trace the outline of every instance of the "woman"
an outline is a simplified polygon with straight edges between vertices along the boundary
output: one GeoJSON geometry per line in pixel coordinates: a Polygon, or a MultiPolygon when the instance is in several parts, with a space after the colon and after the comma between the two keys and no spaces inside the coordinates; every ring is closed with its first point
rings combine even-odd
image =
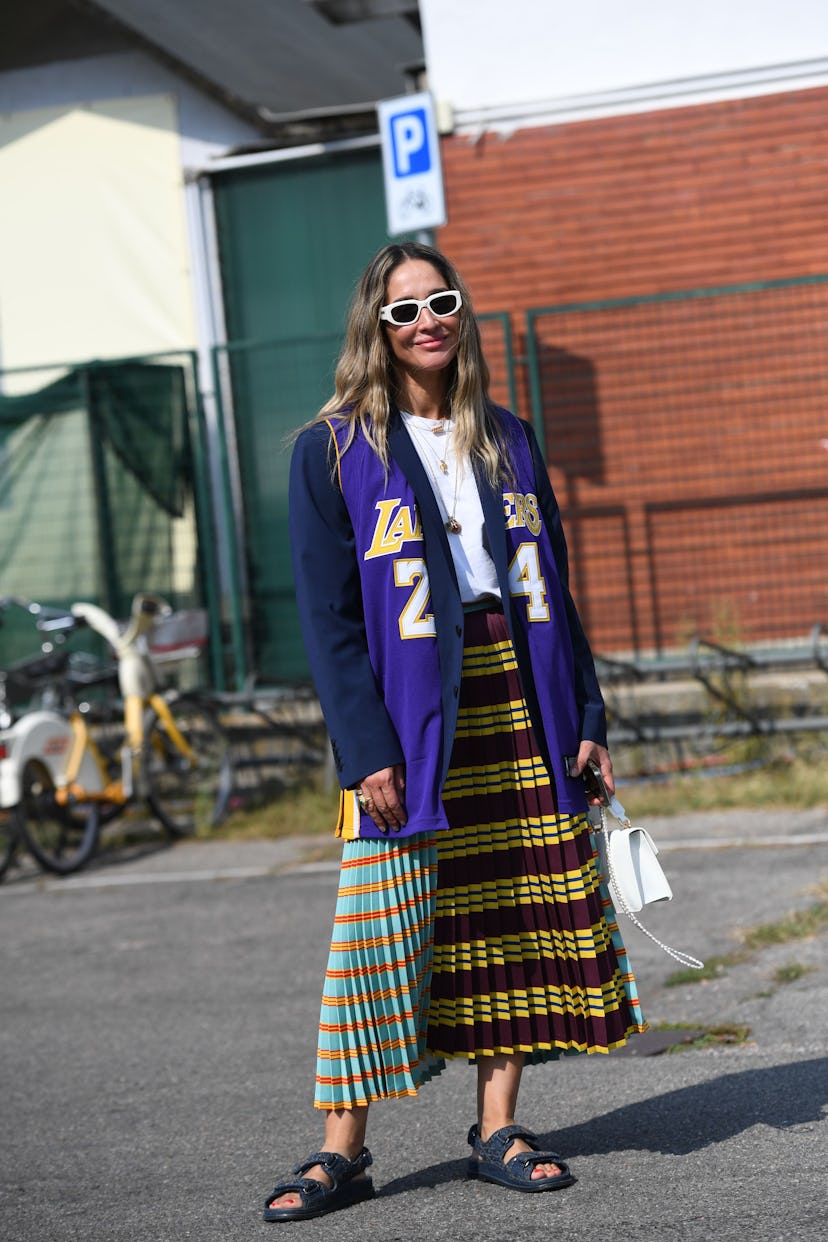
{"type": "Polygon", "coordinates": [[[377,1099],[411,1096],[453,1056],[477,1064],[477,1118],[469,1133],[469,1175],[522,1191],[555,1190],[575,1181],[565,1162],[514,1121],[522,1066],[576,1052],[607,1052],[645,1028],[610,903],[596,872],[581,774],[589,761],[598,765],[609,790],[614,789],[604,710],[592,658],[567,586],[567,555],[556,502],[531,428],[491,402],[479,331],[467,291],[450,263],[431,247],[405,242],[384,247],[367,267],[352,304],[334,395],[297,439],[291,464],[290,527],[298,603],[308,652],[342,787],[338,833],[345,838],[341,878],[320,1023],[315,1106],[327,1113],[324,1151],[312,1155],[268,1197],[264,1219],[277,1221],[320,1215],[373,1195],[364,1143],[369,1105],[377,1099]]]}

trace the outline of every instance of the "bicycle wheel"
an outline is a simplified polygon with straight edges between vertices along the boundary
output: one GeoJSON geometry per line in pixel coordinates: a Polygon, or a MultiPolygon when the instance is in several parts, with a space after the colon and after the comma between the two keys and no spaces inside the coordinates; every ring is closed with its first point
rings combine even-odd
{"type": "Polygon", "coordinates": [[[167,730],[164,720],[152,708],[147,712],[144,723],[144,738],[141,769],[148,803],[153,813],[169,834],[176,837],[207,831],[218,824],[224,816],[232,785],[229,740],[210,710],[200,700],[184,696],[171,702],[175,724],[192,752],[186,754],[167,730]]]}
{"type": "Polygon", "coordinates": [[[0,809],[0,879],[4,876],[15,856],[19,841],[19,835],[15,820],[11,811],[6,809],[0,809]]]}
{"type": "Polygon", "coordinates": [[[72,873],[84,865],[96,850],[100,832],[100,810],[93,802],[73,804],[70,808],[61,806],[56,802],[54,782],[46,766],[37,760],[29,760],[23,769],[23,799],[14,810],[16,824],[26,846],[42,868],[60,875],[72,873]]]}

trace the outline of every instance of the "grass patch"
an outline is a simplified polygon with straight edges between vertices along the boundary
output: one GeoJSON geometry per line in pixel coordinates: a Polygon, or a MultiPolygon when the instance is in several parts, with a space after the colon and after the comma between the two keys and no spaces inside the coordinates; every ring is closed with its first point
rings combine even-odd
{"type": "MultiPolygon", "coordinates": [[[[778,920],[762,924],[744,930],[739,933],[743,948],[725,955],[714,956],[707,960],[702,970],[687,969],[674,972],[665,981],[664,986],[668,987],[708,981],[725,973],[728,968],[744,961],[764,948],[810,938],[828,930],[828,881],[822,881],[813,890],[821,899],[802,911],[789,914],[778,920]]],[[[776,978],[777,983],[791,982],[809,969],[795,964],[790,969],[800,971],[788,978],[776,978]]]]}
{"type": "Polygon", "coordinates": [[[682,1022],[671,1022],[663,1021],[653,1024],[649,1024],[649,1029],[659,1031],[690,1031],[699,1029],[698,1024],[682,1022]]]}
{"type": "Polygon", "coordinates": [[[326,788],[321,778],[311,773],[301,785],[291,786],[271,795],[260,803],[233,812],[226,821],[206,834],[212,839],[270,839],[298,835],[320,835],[334,836],[338,813],[338,789],[326,788]]]}
{"type": "Polygon", "coordinates": [[[758,923],[755,928],[747,928],[740,933],[740,939],[745,948],[753,950],[765,949],[774,944],[790,944],[792,940],[808,940],[828,929],[828,881],[822,881],[812,891],[818,895],[819,900],[803,909],[786,915],[772,923],[758,923]]]}
{"type": "Polygon", "coordinates": [[[699,1024],[662,1022],[655,1025],[652,1030],[680,1033],[692,1032],[692,1038],[688,1036],[665,1048],[663,1053],[670,1054],[695,1049],[727,1045],[733,1046],[744,1044],[750,1036],[750,1027],[738,1024],[722,1024],[702,1029],[699,1024]]]}
{"type": "Polygon", "coordinates": [[[812,972],[814,968],[797,962],[791,962],[780,967],[774,972],[773,977],[774,982],[779,985],[783,985],[795,982],[803,976],[812,972]]]}
{"type": "Polygon", "coordinates": [[[667,1054],[671,1054],[713,1047],[732,1046],[742,1046],[748,1041],[751,1032],[748,1026],[733,1024],[724,1024],[709,1028],[704,1034],[686,1042],[679,1042],[665,1050],[667,1054]]]}
{"type": "Polygon", "coordinates": [[[703,969],[688,968],[674,972],[663,982],[665,987],[679,986],[692,983],[705,982],[725,974],[728,968],[746,959],[748,955],[744,952],[735,951],[729,954],[710,957],[706,961],[703,969]]]}
{"type": "Polygon", "coordinates": [[[758,925],[741,933],[740,938],[747,949],[755,951],[772,946],[810,938],[828,929],[828,899],[823,899],[799,912],[789,914],[776,921],[758,925]]]}
{"type": "MultiPolygon", "coordinates": [[[[696,811],[716,811],[734,809],[762,809],[799,810],[828,805],[828,764],[812,762],[804,757],[780,757],[745,771],[712,775],[696,771],[643,780],[619,777],[619,797],[636,820],[648,817],[678,815],[696,811]]],[[[738,762],[735,756],[721,756],[721,763],[738,762]]]]}

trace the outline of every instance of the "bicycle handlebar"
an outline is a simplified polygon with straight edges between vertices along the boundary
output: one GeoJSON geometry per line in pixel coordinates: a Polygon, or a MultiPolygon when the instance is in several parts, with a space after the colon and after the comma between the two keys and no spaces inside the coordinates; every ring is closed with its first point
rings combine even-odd
{"type": "Polygon", "coordinates": [[[25,598],[17,596],[2,596],[0,600],[0,613],[11,607],[16,607],[28,613],[35,618],[35,625],[41,632],[56,633],[63,631],[69,632],[78,626],[79,621],[69,610],[53,608],[25,598]]]}
{"type": "Polygon", "coordinates": [[[156,620],[169,615],[173,611],[168,602],[158,595],[142,592],[135,595],[132,602],[130,619],[124,626],[98,605],[81,602],[73,604],[69,610],[54,608],[26,598],[12,595],[0,596],[0,615],[10,607],[17,607],[34,617],[36,626],[41,632],[60,636],[65,635],[82,626],[88,625],[103,636],[119,654],[131,648],[137,638],[151,629],[156,620]]]}
{"type": "Polygon", "coordinates": [[[41,632],[48,633],[72,632],[75,628],[79,628],[85,624],[84,618],[67,613],[53,618],[47,618],[36,620],[36,626],[41,632]]]}
{"type": "Polygon", "coordinates": [[[159,596],[139,592],[133,599],[130,619],[125,628],[101,607],[95,604],[79,602],[72,605],[72,616],[82,619],[93,629],[104,637],[120,659],[133,649],[137,639],[150,631],[159,617],[169,615],[172,611],[170,605],[159,596]]]}

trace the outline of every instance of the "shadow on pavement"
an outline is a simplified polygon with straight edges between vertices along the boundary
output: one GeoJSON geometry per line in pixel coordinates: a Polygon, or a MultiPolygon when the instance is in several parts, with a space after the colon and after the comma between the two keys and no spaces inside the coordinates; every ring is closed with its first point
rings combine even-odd
{"type": "Polygon", "coordinates": [[[692,1086],[684,1087],[612,1111],[583,1124],[542,1135],[543,1144],[566,1153],[567,1158],[580,1155],[607,1154],[619,1150],[648,1150],[665,1154],[684,1155],[727,1140],[759,1123],[778,1130],[822,1119],[822,1109],[828,1101],[828,1057],[729,1074],[692,1086]]]}
{"type": "Polygon", "coordinates": [[[445,1161],[394,1179],[383,1184],[378,1191],[377,1198],[383,1198],[410,1191],[425,1188],[434,1188],[441,1184],[464,1180],[466,1176],[467,1158],[460,1160],[445,1161]]]}
{"type": "MultiPolygon", "coordinates": [[[[723,1075],[710,1081],[672,1091],[612,1111],[585,1123],[538,1135],[543,1149],[559,1152],[565,1159],[630,1150],[648,1150],[662,1154],[685,1155],[731,1138],[759,1123],[778,1130],[822,1119],[823,1109],[828,1101],[828,1057],[813,1060],[723,1075]]],[[[379,1191],[379,1198],[465,1179],[466,1159],[442,1162],[385,1183],[379,1191]]]]}

